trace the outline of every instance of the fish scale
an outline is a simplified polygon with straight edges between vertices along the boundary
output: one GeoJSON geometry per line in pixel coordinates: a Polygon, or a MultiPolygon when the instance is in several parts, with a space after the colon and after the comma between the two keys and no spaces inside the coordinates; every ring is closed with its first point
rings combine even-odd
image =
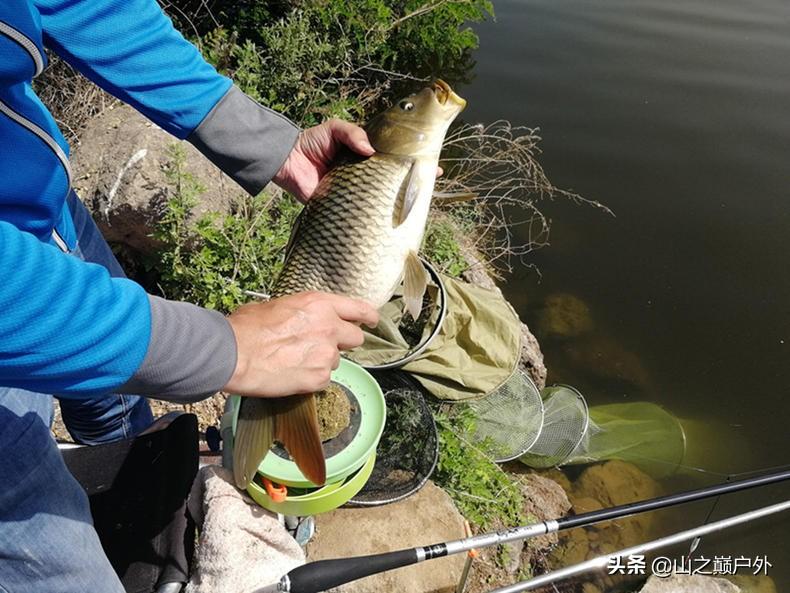
{"type": "MultiPolygon", "coordinates": [[[[411,168],[411,160],[380,155],[375,155],[370,158],[339,165],[325,176],[301,216],[282,272],[272,292],[274,297],[308,290],[334,292],[357,298],[365,298],[376,271],[388,255],[395,256],[399,250],[394,240],[393,213],[405,180],[411,168]]],[[[373,303],[378,307],[385,303],[373,303]]]]}

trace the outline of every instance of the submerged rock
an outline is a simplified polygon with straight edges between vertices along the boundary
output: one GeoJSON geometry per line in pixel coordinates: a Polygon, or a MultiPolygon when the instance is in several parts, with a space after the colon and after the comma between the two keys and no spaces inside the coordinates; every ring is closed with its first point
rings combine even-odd
{"type": "MultiPolygon", "coordinates": [[[[578,514],[660,496],[662,491],[658,483],[632,464],[616,460],[588,467],[570,486],[569,493],[574,513],[578,514]]],[[[552,552],[552,566],[566,566],[579,563],[599,555],[626,548],[651,539],[656,535],[655,518],[649,513],[623,518],[615,522],[604,522],[584,528],[568,530],[561,534],[559,546],[552,552]]],[[[605,591],[619,585],[627,577],[602,575],[595,579],[594,584],[605,591]]]]}
{"type": "Polygon", "coordinates": [[[581,299],[575,295],[564,293],[556,293],[547,296],[538,317],[538,331],[544,337],[570,338],[586,333],[592,330],[594,326],[592,316],[588,305],[581,299]]]}
{"type": "Polygon", "coordinates": [[[592,334],[564,343],[562,353],[566,359],[566,365],[599,379],[612,380],[645,390],[649,389],[653,384],[652,376],[640,357],[615,339],[607,336],[592,334]]]}
{"type": "MultiPolygon", "coordinates": [[[[662,489],[656,481],[633,465],[622,461],[614,460],[587,468],[573,484],[570,497],[576,513],[584,512],[598,508],[607,508],[656,497],[662,495],[662,489]]],[[[655,516],[649,512],[621,519],[615,524],[609,522],[593,526],[589,531],[594,537],[593,552],[624,548],[651,539],[654,532],[655,516]]]]}

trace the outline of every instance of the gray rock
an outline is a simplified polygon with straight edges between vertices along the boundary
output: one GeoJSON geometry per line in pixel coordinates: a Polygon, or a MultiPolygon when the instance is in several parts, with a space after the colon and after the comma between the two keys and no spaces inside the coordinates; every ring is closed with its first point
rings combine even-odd
{"type": "Polygon", "coordinates": [[[546,385],[547,373],[547,368],[544,362],[544,357],[537,339],[526,324],[522,322],[522,339],[521,366],[529,375],[539,389],[543,389],[546,385]]]}
{"type": "MultiPolygon", "coordinates": [[[[525,502],[524,513],[538,521],[543,521],[557,519],[566,515],[572,506],[567,494],[560,484],[553,480],[538,474],[529,473],[518,477],[521,487],[525,502]]],[[[531,539],[528,543],[531,550],[536,551],[549,549],[556,545],[558,540],[558,534],[554,533],[531,539]]]]}
{"type": "Polygon", "coordinates": [[[91,121],[82,134],[80,145],[73,149],[71,158],[75,190],[92,213],[104,235],[109,241],[124,244],[139,252],[148,253],[158,245],[151,235],[155,223],[174,190],[165,173],[172,160],[170,153],[174,145],[180,145],[185,155],[184,167],[205,189],[194,212],[196,217],[208,211],[227,213],[234,196],[241,195],[244,191],[212,164],[187,142],[181,142],[126,105],[120,105],[106,110],[91,121]]]}
{"type": "MultiPolygon", "coordinates": [[[[524,499],[523,513],[529,518],[530,522],[536,522],[559,518],[565,515],[571,508],[571,504],[566,493],[560,484],[550,479],[534,473],[524,473],[517,476],[524,499]]],[[[515,575],[524,567],[532,565],[535,560],[543,556],[558,544],[558,535],[554,533],[541,536],[525,541],[508,543],[503,546],[506,550],[504,557],[505,562],[503,568],[508,574],[515,575]]]]}
{"type": "Polygon", "coordinates": [[[729,581],[724,579],[700,575],[681,575],[677,574],[666,578],[660,578],[656,576],[651,576],[645,585],[641,590],[641,593],[740,593],[741,589],[729,581]]]}
{"type": "MultiPolygon", "coordinates": [[[[316,517],[316,535],[306,548],[308,561],[379,553],[460,538],[464,536],[464,521],[448,495],[429,481],[425,487],[413,496],[395,504],[368,508],[342,508],[316,517]]],[[[424,593],[441,593],[454,591],[463,568],[465,556],[460,554],[371,576],[338,588],[337,592],[370,593],[395,592],[424,593]]]]}

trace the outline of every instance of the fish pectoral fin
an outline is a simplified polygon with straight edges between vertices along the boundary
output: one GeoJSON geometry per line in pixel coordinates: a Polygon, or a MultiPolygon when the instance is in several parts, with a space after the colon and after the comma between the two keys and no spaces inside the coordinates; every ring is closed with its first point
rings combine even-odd
{"type": "Polygon", "coordinates": [[[422,302],[427,286],[429,278],[428,274],[422,262],[415,251],[410,251],[407,256],[404,271],[404,281],[403,296],[405,303],[406,309],[415,321],[418,317],[422,308],[422,302]]]}
{"type": "Polygon", "coordinates": [[[268,452],[274,440],[275,416],[272,401],[260,398],[250,398],[242,397],[240,406],[235,434],[233,464],[234,480],[238,488],[245,489],[253,479],[261,462],[268,452]]]}
{"type": "Polygon", "coordinates": [[[416,161],[411,163],[410,169],[403,182],[397,199],[393,213],[393,226],[398,227],[407,219],[419,195],[421,184],[420,168],[416,161]]]}
{"type": "Polygon", "coordinates": [[[317,413],[314,393],[306,395],[297,395],[277,399],[277,410],[275,438],[283,444],[299,468],[307,479],[317,486],[324,485],[326,478],[326,468],[324,454],[319,433],[317,413]]]}

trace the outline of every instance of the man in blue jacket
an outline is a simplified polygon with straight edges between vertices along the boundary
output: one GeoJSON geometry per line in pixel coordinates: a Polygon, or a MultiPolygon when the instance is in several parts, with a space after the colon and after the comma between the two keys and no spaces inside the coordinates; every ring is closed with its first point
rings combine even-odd
{"type": "Polygon", "coordinates": [[[49,112],[32,91],[31,82],[46,66],[45,45],[112,94],[131,105],[176,137],[188,140],[251,194],[259,192],[271,179],[303,200],[308,199],[339,145],[344,144],[367,156],[373,152],[362,129],[336,120],[302,132],[283,117],[255,103],[218,73],[175,30],[153,0],[3,0],[0,4],[0,593],[120,593],[123,589],[104,556],[92,525],[85,495],[67,471],[49,434],[53,394],[58,397],[69,430],[79,443],[99,443],[130,436],[146,428],[152,418],[144,396],[185,402],[204,398],[221,389],[251,396],[269,397],[316,390],[325,386],[342,350],[361,344],[360,323],[375,324],[378,314],[366,303],[332,295],[306,293],[242,307],[229,317],[191,305],[147,295],[141,287],[126,278],[72,189],[68,146],[49,112]]]}

